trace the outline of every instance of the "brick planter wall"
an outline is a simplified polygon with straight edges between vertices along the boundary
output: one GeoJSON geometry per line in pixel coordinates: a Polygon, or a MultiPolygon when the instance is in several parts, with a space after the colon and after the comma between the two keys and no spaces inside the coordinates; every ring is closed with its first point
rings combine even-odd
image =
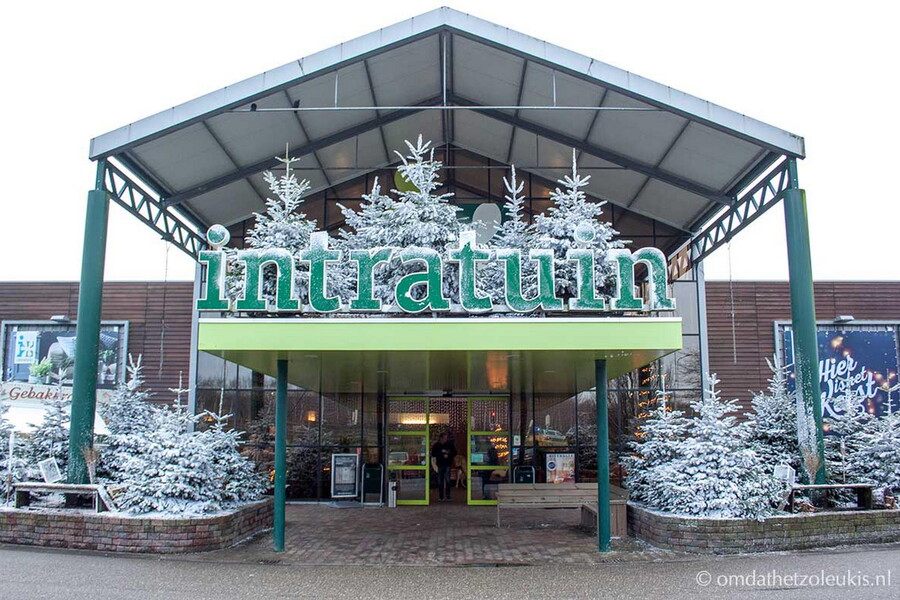
{"type": "Polygon", "coordinates": [[[267,499],[246,506],[229,514],[217,516],[175,519],[146,518],[60,509],[52,510],[0,509],[0,542],[17,544],[121,552],[179,553],[211,551],[232,546],[273,526],[273,500],[267,499]]]}
{"type": "Polygon", "coordinates": [[[649,510],[629,501],[627,518],[629,534],[660,548],[699,553],[734,553],[791,550],[807,548],[900,541],[900,510],[850,511],[794,514],[769,518],[763,521],[739,519],[717,519],[676,516],[649,510]]]}

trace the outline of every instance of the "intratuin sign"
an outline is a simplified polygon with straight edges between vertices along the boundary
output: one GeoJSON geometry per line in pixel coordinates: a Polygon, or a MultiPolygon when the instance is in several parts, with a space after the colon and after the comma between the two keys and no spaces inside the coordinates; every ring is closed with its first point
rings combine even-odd
{"type": "MultiPolygon", "coordinates": [[[[666,258],[658,248],[646,247],[633,252],[626,249],[610,249],[604,258],[613,264],[614,292],[608,300],[598,293],[598,284],[595,280],[597,253],[589,248],[567,250],[566,259],[577,265],[577,295],[564,300],[555,294],[554,255],[550,249],[531,249],[525,257],[520,249],[487,249],[476,246],[474,231],[461,232],[457,247],[448,249],[446,259],[436,250],[421,247],[352,249],[346,252],[329,247],[329,235],[325,232],[312,233],[309,245],[295,256],[286,249],[278,248],[226,251],[220,248],[228,243],[228,231],[217,224],[206,235],[213,250],[202,251],[198,258],[208,269],[203,297],[196,302],[197,311],[352,313],[390,312],[398,309],[404,313],[445,312],[460,310],[467,313],[559,311],[650,311],[675,309],[675,300],[668,295],[666,258]],[[397,261],[404,267],[419,266],[419,270],[399,276],[393,284],[395,306],[386,306],[374,293],[376,270],[397,261]],[[498,306],[490,295],[479,293],[477,275],[480,267],[492,262],[502,266],[504,274],[503,302],[498,306]],[[348,302],[327,293],[332,268],[339,264],[346,268],[348,260],[355,276],[354,288],[348,302]],[[242,273],[242,295],[230,300],[225,293],[226,272],[235,267],[242,273]],[[634,273],[637,263],[643,263],[648,271],[649,301],[635,295],[634,273]],[[295,283],[298,262],[308,269],[308,289],[302,291],[309,302],[301,302],[295,283]],[[274,297],[267,298],[263,291],[264,270],[272,264],[277,272],[274,297]],[[523,293],[522,273],[530,262],[537,274],[534,294],[523,293]],[[458,279],[458,298],[448,298],[443,291],[444,278],[453,268],[458,279]],[[445,271],[445,261],[454,265],[445,271]]],[[[584,227],[575,233],[589,243],[593,230],[584,227]]]]}

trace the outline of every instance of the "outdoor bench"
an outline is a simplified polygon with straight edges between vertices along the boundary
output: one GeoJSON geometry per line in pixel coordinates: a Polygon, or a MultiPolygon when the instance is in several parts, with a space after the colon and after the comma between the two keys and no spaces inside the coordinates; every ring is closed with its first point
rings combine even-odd
{"type": "MultiPolygon", "coordinates": [[[[596,530],[598,525],[597,490],[597,483],[580,483],[538,484],[500,484],[497,496],[497,528],[501,525],[500,514],[501,509],[516,508],[564,508],[581,509],[581,524],[589,529],[596,530]]],[[[626,535],[627,528],[626,513],[627,491],[612,485],[610,494],[611,526],[613,537],[626,535]]]]}
{"type": "Polygon", "coordinates": [[[55,493],[64,495],[67,507],[71,505],[70,496],[90,496],[92,500],[92,507],[97,513],[107,510],[114,510],[115,506],[104,486],[93,484],[74,484],[30,482],[12,483],[15,495],[15,507],[19,508],[29,505],[32,493],[55,493]]]}
{"type": "Polygon", "coordinates": [[[850,489],[856,491],[857,504],[857,508],[869,510],[873,509],[873,485],[869,484],[809,484],[807,485],[796,485],[792,486],[788,499],[788,509],[793,514],[795,506],[795,494],[798,492],[820,490],[824,491],[826,499],[833,490],[850,489]]]}

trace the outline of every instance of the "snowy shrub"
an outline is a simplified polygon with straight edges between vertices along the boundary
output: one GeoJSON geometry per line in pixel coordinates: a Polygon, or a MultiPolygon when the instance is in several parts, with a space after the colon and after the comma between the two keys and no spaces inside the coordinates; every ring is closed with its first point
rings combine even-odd
{"type": "Polygon", "coordinates": [[[204,412],[200,417],[213,424],[204,431],[190,431],[190,427],[197,419],[186,412],[183,407],[159,407],[146,402],[149,394],[141,389],[140,360],[129,365],[129,382],[119,387],[104,412],[111,431],[100,459],[112,483],[122,488],[116,500],[122,509],[135,513],[160,512],[175,514],[199,514],[220,511],[238,504],[259,499],[265,491],[265,479],[256,472],[255,465],[239,453],[240,432],[226,429],[227,416],[204,412]]]}
{"type": "Polygon", "coordinates": [[[682,514],[721,518],[761,518],[776,513],[782,499],[782,484],[772,476],[770,469],[749,445],[750,434],[748,424],[738,421],[735,414],[738,409],[736,400],[722,400],[716,386],[718,381],[713,374],[703,396],[691,404],[695,417],[685,420],[678,411],[669,411],[661,401],[643,424],[644,435],[635,445],[636,455],[629,462],[628,484],[636,486],[637,492],[634,497],[651,508],[682,514]]]}

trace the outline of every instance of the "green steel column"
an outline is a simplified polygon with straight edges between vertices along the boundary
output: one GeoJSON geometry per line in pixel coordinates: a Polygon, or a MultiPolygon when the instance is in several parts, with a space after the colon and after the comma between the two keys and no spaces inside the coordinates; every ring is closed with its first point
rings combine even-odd
{"type": "Polygon", "coordinates": [[[274,488],[274,531],[273,548],[275,552],[283,552],[285,545],[286,458],[287,397],[287,383],[288,361],[284,359],[278,359],[277,365],[275,424],[275,465],[274,488]]]}
{"type": "MultiPolygon", "coordinates": [[[[816,484],[824,484],[826,479],[822,411],[819,381],[819,365],[812,268],[805,191],[799,188],[796,160],[791,157],[788,164],[791,185],[784,195],[784,206],[789,270],[796,384],[799,396],[806,405],[806,413],[814,416],[816,431],[815,439],[818,462],[814,477],[816,484]]],[[[810,454],[814,449],[808,448],[810,454]]]]}
{"type": "Polygon", "coordinates": [[[599,551],[605,553],[611,550],[610,482],[609,456],[608,411],[608,393],[607,364],[605,359],[595,360],[595,374],[597,417],[597,460],[598,494],[598,537],[599,551]]]}
{"type": "Polygon", "coordinates": [[[88,193],[77,318],[73,390],[69,439],[67,478],[70,483],[88,483],[88,476],[83,450],[92,447],[98,371],[98,358],[108,213],[108,198],[104,187],[105,161],[99,160],[97,166],[95,189],[88,193]]]}

